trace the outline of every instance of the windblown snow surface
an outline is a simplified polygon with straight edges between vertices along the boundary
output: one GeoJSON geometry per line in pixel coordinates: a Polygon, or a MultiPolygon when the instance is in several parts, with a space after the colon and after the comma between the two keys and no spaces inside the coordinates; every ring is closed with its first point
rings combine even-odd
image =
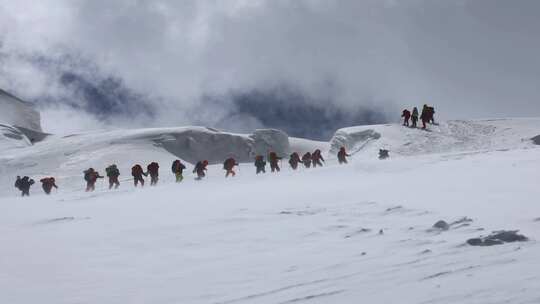
{"type": "MultiPolygon", "coordinates": [[[[284,159],[281,173],[256,175],[252,163],[242,163],[236,177],[225,179],[221,164],[210,165],[208,179],[196,182],[188,167],[184,183],[174,184],[169,164],[176,157],[154,139],[162,133],[169,139],[180,131],[157,129],[148,130],[97,132],[61,138],[50,137],[32,146],[11,146],[0,153],[0,172],[3,177],[0,192],[0,303],[540,303],[540,186],[540,147],[530,140],[540,134],[540,118],[472,121],[450,121],[425,131],[393,125],[365,126],[339,130],[329,143],[289,138],[289,150],[312,150],[318,147],[327,152],[324,168],[289,170],[284,159]],[[105,164],[118,162],[123,177],[120,189],[108,191],[105,181],[99,181],[97,191],[90,193],[83,192],[82,170],[91,165],[103,173],[105,164]],[[33,187],[30,198],[19,198],[13,186],[14,176],[25,174],[37,179],[51,174],[59,177],[59,190],[50,196],[44,196],[38,184],[33,187]],[[129,179],[129,168],[134,161],[145,165],[154,159],[161,163],[159,186],[134,189],[129,179]],[[465,240],[503,229],[520,231],[530,241],[486,247],[471,247],[465,240]],[[337,165],[333,151],[344,144],[353,155],[348,165],[337,165]],[[376,159],[379,148],[389,149],[391,158],[383,161],[376,159]],[[443,231],[431,228],[439,220],[448,221],[450,229],[443,231]]],[[[240,135],[244,144],[249,136],[240,135]]]]}

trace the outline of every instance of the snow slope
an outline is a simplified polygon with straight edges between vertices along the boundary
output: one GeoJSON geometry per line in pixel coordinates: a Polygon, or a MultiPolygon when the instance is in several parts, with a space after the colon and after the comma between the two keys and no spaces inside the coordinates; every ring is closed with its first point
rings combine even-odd
{"type": "Polygon", "coordinates": [[[41,131],[40,118],[39,112],[33,109],[30,103],[24,101],[0,89],[0,123],[13,125],[36,131],[41,131]]]}
{"type": "Polygon", "coordinates": [[[54,175],[60,183],[78,190],[83,186],[81,179],[83,169],[92,167],[102,173],[105,167],[113,163],[118,165],[125,178],[130,178],[130,169],[136,162],[144,166],[153,161],[159,162],[165,172],[169,172],[170,165],[174,159],[179,158],[192,164],[205,159],[214,164],[220,164],[228,157],[232,156],[242,162],[252,161],[256,154],[266,154],[270,147],[280,155],[288,155],[290,148],[287,134],[280,131],[268,129],[257,130],[252,134],[235,134],[202,127],[181,127],[177,128],[162,128],[92,132],[84,134],[75,134],[61,137],[57,136],[50,136],[44,141],[23,149],[18,145],[7,147],[0,155],[0,196],[10,193],[14,195],[12,181],[16,175],[40,177],[54,175]]]}
{"type": "MultiPolygon", "coordinates": [[[[42,132],[40,117],[40,113],[33,108],[32,104],[24,101],[0,89],[0,124],[5,125],[9,125],[16,128],[32,141],[38,141],[43,139],[47,134],[42,132]]],[[[3,140],[0,136],[0,145],[3,140]]]]}
{"type": "Polygon", "coordinates": [[[517,118],[513,119],[506,119],[463,121],[452,121],[444,122],[437,126],[431,125],[426,132],[419,129],[407,128],[397,125],[384,125],[351,127],[338,130],[331,140],[331,152],[336,154],[340,146],[345,146],[348,151],[355,152],[371,157],[377,154],[379,148],[389,149],[394,156],[406,156],[423,154],[477,151],[486,151],[506,149],[513,149],[529,146],[532,138],[540,134],[540,118],[517,118]]]}
{"type": "Polygon", "coordinates": [[[0,151],[6,151],[10,149],[17,148],[28,147],[32,144],[29,138],[23,133],[18,129],[10,125],[0,124],[0,151]]]}
{"type": "MultiPolygon", "coordinates": [[[[163,168],[161,184],[154,188],[134,189],[125,180],[118,191],[108,191],[102,181],[94,194],[80,191],[82,184],[60,183],[58,192],[46,197],[34,186],[31,198],[0,197],[0,242],[3,248],[0,263],[0,303],[390,303],[539,303],[540,206],[537,199],[540,195],[540,148],[529,139],[540,134],[540,119],[510,119],[506,120],[444,123],[430,132],[393,126],[366,126],[340,130],[329,144],[289,138],[290,149],[331,148],[341,135],[351,151],[359,149],[348,165],[340,166],[330,156],[324,168],[294,171],[285,168],[278,174],[255,175],[252,163],[241,164],[237,177],[224,179],[221,164],[210,166],[208,179],[196,183],[189,174],[183,183],[174,185],[168,166],[163,168]],[[465,240],[501,229],[518,229],[531,241],[488,247],[465,246],[465,240]],[[390,148],[392,158],[378,161],[374,154],[379,147],[390,148]],[[381,136],[368,142],[356,133],[364,130],[378,132],[381,136]],[[433,230],[432,225],[441,219],[453,224],[448,231],[433,230]]],[[[46,162],[62,160],[56,174],[71,175],[94,163],[109,163],[101,155],[144,162],[146,157],[165,161],[174,157],[162,147],[150,144],[148,130],[84,134],[64,139],[48,139],[31,147],[10,150],[2,155],[12,167],[1,166],[4,173],[15,174],[26,159],[43,160],[37,165],[25,167],[26,172],[44,171],[46,162]]]]}

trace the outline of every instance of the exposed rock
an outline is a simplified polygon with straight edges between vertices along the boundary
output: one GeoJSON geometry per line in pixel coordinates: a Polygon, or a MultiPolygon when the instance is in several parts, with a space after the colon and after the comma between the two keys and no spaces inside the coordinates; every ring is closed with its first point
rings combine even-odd
{"type": "Polygon", "coordinates": [[[467,240],[467,244],[474,246],[488,246],[499,245],[510,242],[515,242],[520,241],[518,242],[528,241],[528,238],[523,235],[518,234],[518,230],[513,231],[495,231],[490,235],[486,237],[480,238],[474,238],[467,240]]]}
{"type": "Polygon", "coordinates": [[[472,246],[481,246],[483,241],[481,240],[483,239],[477,238],[474,238],[467,240],[467,244],[471,245],[472,246]]]}
{"type": "Polygon", "coordinates": [[[450,225],[446,222],[444,220],[440,220],[434,224],[433,227],[434,228],[440,229],[443,230],[448,230],[450,227],[450,225]]]}
{"type": "Polygon", "coordinates": [[[490,239],[499,240],[505,242],[527,241],[529,239],[528,238],[522,235],[518,234],[519,230],[514,230],[516,231],[498,231],[488,237],[490,239]]]}
{"type": "Polygon", "coordinates": [[[530,139],[532,140],[534,144],[539,145],[540,145],[540,135],[538,135],[530,139]]]}
{"type": "Polygon", "coordinates": [[[391,207],[386,209],[386,212],[390,212],[398,210],[404,208],[401,206],[394,206],[396,207],[391,207]]]}
{"type": "Polygon", "coordinates": [[[389,150],[383,149],[379,149],[379,156],[378,156],[381,160],[389,158],[389,150]]]}
{"type": "Polygon", "coordinates": [[[473,220],[467,217],[462,217],[464,218],[461,218],[455,221],[450,224],[451,226],[456,225],[469,223],[473,222],[473,220]]]}

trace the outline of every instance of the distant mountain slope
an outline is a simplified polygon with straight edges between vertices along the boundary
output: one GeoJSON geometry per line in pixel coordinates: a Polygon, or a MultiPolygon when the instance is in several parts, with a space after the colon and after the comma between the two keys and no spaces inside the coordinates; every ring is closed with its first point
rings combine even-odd
{"type": "Polygon", "coordinates": [[[32,104],[22,100],[0,89],[0,124],[6,125],[10,125],[18,129],[33,142],[42,140],[46,136],[41,127],[41,122],[40,113],[32,107],[32,104]]]}
{"type": "Polygon", "coordinates": [[[7,124],[32,130],[41,132],[42,130],[40,122],[40,116],[39,112],[32,108],[31,104],[20,99],[0,89],[0,123],[7,124]]]}

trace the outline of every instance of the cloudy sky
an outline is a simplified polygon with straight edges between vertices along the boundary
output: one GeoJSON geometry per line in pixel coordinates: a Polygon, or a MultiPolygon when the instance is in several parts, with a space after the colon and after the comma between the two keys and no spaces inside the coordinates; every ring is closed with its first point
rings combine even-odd
{"type": "Polygon", "coordinates": [[[194,124],[214,126],[241,131],[259,127],[280,127],[292,134],[320,138],[327,137],[331,129],[344,125],[396,121],[402,108],[426,103],[434,105],[441,119],[475,118],[540,115],[540,0],[340,0],[288,0],[169,1],[101,0],[0,0],[0,87],[26,99],[36,102],[43,111],[43,124],[52,132],[69,132],[87,128],[164,126],[194,124]]]}

